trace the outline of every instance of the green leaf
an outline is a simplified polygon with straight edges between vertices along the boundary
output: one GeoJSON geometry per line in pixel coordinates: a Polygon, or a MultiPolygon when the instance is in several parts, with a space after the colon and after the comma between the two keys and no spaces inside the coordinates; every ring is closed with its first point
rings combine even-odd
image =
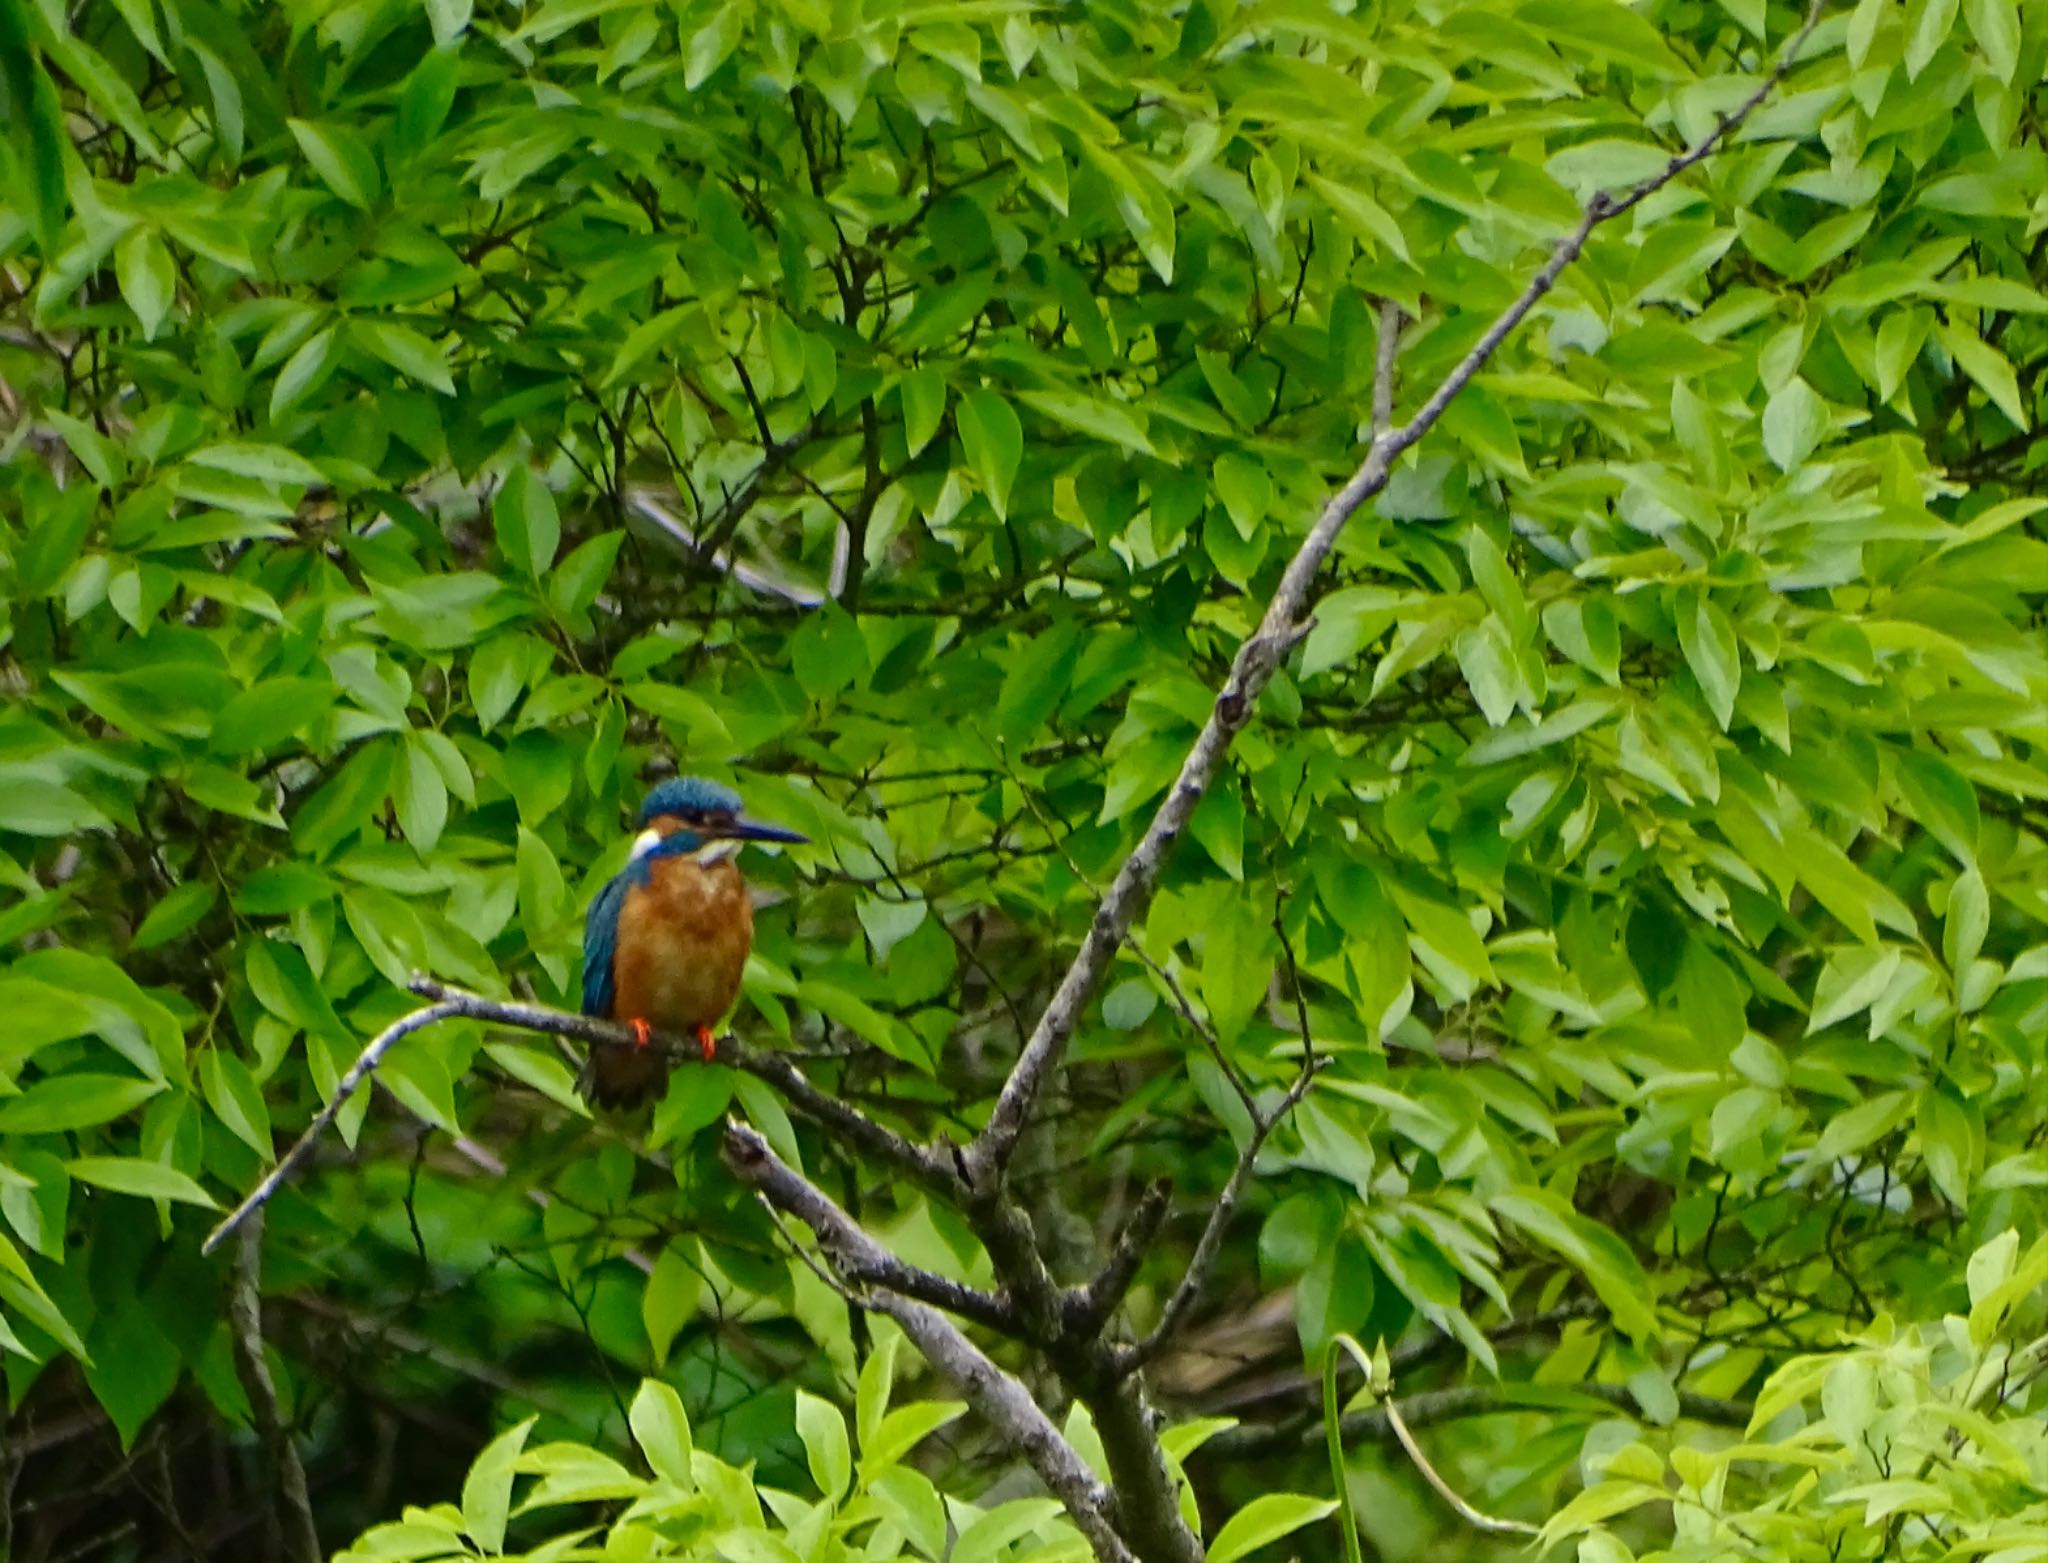
{"type": "Polygon", "coordinates": [[[1458,664],[1476,703],[1489,725],[1499,728],[1529,696],[1507,629],[1497,617],[1488,617],[1484,622],[1460,633],[1455,642],[1458,664]]]}
{"type": "Polygon", "coordinates": [[[982,389],[962,399],[955,419],[968,462],[979,480],[982,489],[1000,518],[1006,515],[1011,487],[1019,468],[1023,451],[1022,427],[1012,406],[997,392],[982,389]]]}
{"type": "Polygon", "coordinates": [[[77,560],[95,517],[95,496],[87,486],[75,485],[28,517],[26,537],[17,549],[14,564],[19,591],[28,598],[43,597],[56,588],[77,560]]]}
{"type": "Polygon", "coordinates": [[[360,747],[327,782],[299,807],[289,826],[296,850],[317,860],[327,856],[364,826],[371,814],[388,796],[398,752],[395,746],[385,741],[374,741],[360,747]]]}
{"type": "Polygon", "coordinates": [[[1235,900],[1227,904],[1207,933],[1201,956],[1201,991],[1217,1036],[1228,1045],[1244,1030],[1266,995],[1271,981],[1276,942],[1269,924],[1250,908],[1235,900]]]}
{"type": "Polygon", "coordinates": [[[28,12],[24,0],[0,0],[0,83],[4,83],[10,109],[5,119],[16,164],[14,198],[26,206],[27,223],[45,259],[54,255],[68,207],[63,160],[69,140],[58,95],[30,45],[28,12]]]}
{"type": "Polygon", "coordinates": [[[276,445],[236,442],[210,445],[194,452],[186,458],[191,464],[231,473],[268,484],[308,486],[325,484],[326,479],[320,469],[292,450],[276,445]]]}
{"type": "Polygon", "coordinates": [[[1409,594],[1381,586],[1346,586],[1315,603],[1315,618],[1300,656],[1300,676],[1307,678],[1349,662],[1387,630],[1410,599],[1409,594]]]}
{"type": "Polygon", "coordinates": [[[0,1300],[54,1339],[65,1350],[83,1360],[90,1360],[85,1344],[73,1326],[48,1295],[12,1242],[0,1235],[0,1300]]]}
{"type": "Polygon", "coordinates": [[[177,276],[174,261],[160,238],[151,230],[139,226],[131,230],[116,248],[116,276],[123,299],[136,314],[145,341],[153,341],[175,299],[177,276]]]}
{"type": "Polygon", "coordinates": [[[158,1162],[134,1158],[94,1156],[70,1159],[64,1163],[65,1171],[74,1179],[112,1192],[191,1204],[217,1210],[217,1202],[192,1178],[158,1162]]]}
{"type": "Polygon", "coordinates": [[[492,511],[499,546],[506,559],[528,577],[538,579],[552,564],[560,544],[561,523],[554,495],[545,483],[523,465],[515,465],[508,473],[494,501],[492,511]]]}
{"type": "Polygon", "coordinates": [[[250,1146],[266,1164],[274,1158],[270,1118],[261,1091],[248,1067],[240,1059],[216,1047],[207,1049],[201,1055],[199,1073],[205,1097],[217,1116],[236,1137],[250,1146]]]}
{"type": "Polygon", "coordinates": [[[1628,1247],[1606,1227],[1581,1214],[1562,1198],[1548,1189],[1526,1188],[1492,1196],[1488,1203],[1493,1212],[1576,1267],[1594,1289],[1622,1331],[1639,1342],[1655,1340],[1659,1333],[1649,1280],[1628,1247]]]}
{"type": "Polygon", "coordinates": [[[1908,32],[1904,61],[1908,81],[1916,80],[1927,68],[1952,31],[1957,13],[1957,0],[1907,0],[1908,32]]]}
{"type": "Polygon", "coordinates": [[[494,1438],[478,1456],[462,1485],[461,1516],[464,1531],[475,1545],[487,1553],[499,1552],[503,1547],[512,1489],[520,1454],[536,1418],[529,1418],[494,1438]]]}
{"type": "Polygon", "coordinates": [[[1741,680],[1741,659],[1734,628],[1724,610],[1705,593],[1695,594],[1689,609],[1682,600],[1677,610],[1679,640],[1687,663],[1698,681],[1718,725],[1725,733],[1731,724],[1741,680]]]}
{"type": "MultiPolygon", "coordinates": [[[[642,1294],[642,1317],[657,1364],[666,1362],[676,1336],[695,1318],[705,1285],[701,1265],[692,1264],[674,1241],[662,1249],[642,1294]]],[[[666,1143],[673,1135],[650,1135],[650,1143],[666,1143]]]]}
{"type": "Polygon", "coordinates": [[[439,763],[423,738],[415,734],[403,748],[391,800],[401,831],[420,853],[431,853],[440,840],[449,812],[449,793],[439,763]]]}
{"type": "Polygon", "coordinates": [[[1866,946],[1841,949],[1830,959],[1818,978],[1807,1030],[1809,1034],[1827,1029],[1868,1009],[1886,991],[1901,965],[1902,953],[1896,948],[1875,948],[1866,946]]]}
{"type": "Polygon", "coordinates": [[[436,45],[446,45],[461,35],[469,26],[473,9],[473,0],[424,0],[436,45]]]}
{"type": "Polygon", "coordinates": [[[661,1380],[649,1379],[643,1382],[629,1410],[629,1422],[637,1444],[657,1476],[687,1488],[693,1485],[691,1468],[692,1436],[684,1405],[674,1388],[661,1380]]]}
{"type": "Polygon", "coordinates": [[[1691,75],[1683,61],[1673,52],[1656,26],[1619,0],[1535,0],[1516,9],[1516,20],[1561,49],[1584,52],[1593,59],[1607,61],[1665,80],[1691,75]]]}
{"type": "Polygon", "coordinates": [[[504,719],[526,685],[532,641],[521,635],[505,634],[485,642],[470,659],[468,670],[469,703],[481,730],[487,734],[504,719]]]}
{"type": "Polygon", "coordinates": [[[1207,1553],[1208,1563],[1230,1563],[1333,1513],[1337,1503],[1294,1493],[1263,1493],[1253,1498],[1227,1520],[1210,1543],[1207,1553]]]}
{"type": "Polygon", "coordinates": [[[307,340],[284,364],[274,385],[268,411],[274,423],[323,383],[332,372],[338,329],[330,326],[307,340]]]}
{"type": "Polygon", "coordinates": [[[454,396],[455,388],[444,349],[416,331],[395,322],[357,319],[350,324],[351,340],[358,346],[413,381],[426,385],[443,395],[454,396]]]}
{"type": "Polygon", "coordinates": [[[1968,780],[1942,757],[1920,750],[1905,750],[1893,755],[1894,775],[1903,800],[1912,817],[1963,864],[1974,863],[1979,846],[1981,815],[1976,791],[1968,780]]]}
{"type": "Polygon", "coordinates": [[[947,385],[942,375],[935,367],[925,366],[906,374],[900,383],[898,394],[904,422],[905,437],[908,455],[915,456],[924,449],[938,429],[943,419],[947,397],[947,385]]]}
{"type": "Polygon", "coordinates": [[[684,50],[684,86],[691,91],[697,90],[717,71],[738,45],[746,14],[742,8],[720,5],[712,11],[711,18],[692,34],[684,50]]]}
{"type": "Polygon", "coordinates": [[[383,188],[375,157],[351,129],[331,124],[320,124],[294,118],[287,123],[303,154],[330,191],[348,204],[367,211],[377,200],[383,188]]]}
{"type": "Polygon", "coordinates": [[[895,1365],[904,1337],[893,1328],[879,1335],[861,1368],[856,1387],[856,1436],[862,1453],[863,1487],[873,1473],[868,1457],[887,1411],[893,1388],[895,1365]]]}
{"type": "Polygon", "coordinates": [[[94,1359],[84,1372],[87,1383],[115,1426],[124,1451],[130,1448],[145,1424],[172,1394],[180,1377],[181,1361],[178,1349],[159,1326],[153,1310],[132,1297],[125,1304],[96,1319],[90,1336],[94,1359]]]}
{"type": "Polygon", "coordinates": [[[1060,699],[1068,693],[1084,641],[1081,625],[1068,620],[1027,641],[1009,667],[996,708],[996,728],[1000,737],[1014,748],[1036,734],[1051,716],[1060,699]]]}
{"type": "Polygon", "coordinates": [[[1137,414],[1118,404],[1099,397],[1063,390],[1021,391],[1019,400],[1044,415],[1084,434],[1107,440],[1133,453],[1150,456],[1158,455],[1137,414]]]}
{"type": "Polygon", "coordinates": [[[1244,875],[1244,840],[1246,813],[1244,802],[1237,789],[1227,785],[1211,786],[1189,821],[1189,833],[1230,879],[1242,881],[1244,875]]]}
{"type": "Polygon", "coordinates": [[[2021,38],[2021,30],[2017,0],[1963,0],[1963,11],[1974,39],[1995,74],[2009,86],[2013,84],[2018,67],[2021,38]]]}
{"type": "Polygon", "coordinates": [[[1270,476],[1259,463],[1235,451],[1217,458],[1212,474],[1217,493],[1240,536],[1250,539],[1263,526],[1273,502],[1274,490],[1270,476]]]}
{"type": "Polygon", "coordinates": [[[890,1411],[882,1417],[871,1440],[863,1440],[861,1465],[864,1486],[880,1478],[900,1461],[917,1444],[965,1414],[967,1408],[964,1402],[919,1401],[890,1411]]]}
{"type": "Polygon", "coordinates": [[[425,0],[434,26],[437,47],[421,59],[406,81],[400,98],[396,124],[396,153],[400,159],[422,151],[444,124],[456,91],[459,48],[449,46],[451,38],[469,23],[472,0],[425,0]]]}
{"type": "Polygon", "coordinates": [[[1965,327],[1945,321],[1936,325],[1936,333],[1941,343],[1972,382],[1976,384],[2013,425],[2024,432],[2031,428],[2026,403],[2012,365],[1999,350],[1965,327]]]}
{"type": "Polygon", "coordinates": [[[201,880],[188,880],[176,886],[154,904],[134,933],[133,944],[136,949],[149,950],[165,944],[189,931],[211,910],[218,900],[218,890],[212,883],[201,880]]]}
{"type": "Polygon", "coordinates": [[[614,530],[588,538],[579,545],[548,574],[548,602],[559,619],[575,619],[588,612],[611,575],[626,537],[624,530],[614,530]]]}
{"type": "Polygon", "coordinates": [[[988,1510],[961,1528],[950,1555],[949,1563],[990,1563],[1003,1555],[1008,1547],[1037,1531],[1061,1511],[1058,1500],[1047,1498],[1019,1498],[1002,1503],[988,1510]]]}
{"type": "Polygon", "coordinates": [[[44,413],[45,419],[63,435],[66,444],[102,489],[112,490],[121,484],[125,475],[125,466],[118,447],[108,440],[89,424],[53,409],[44,413]]]}
{"type": "Polygon", "coordinates": [[[46,838],[71,836],[79,832],[111,828],[111,822],[100,809],[68,787],[26,774],[0,772],[0,830],[20,835],[46,838]]]}
{"type": "Polygon", "coordinates": [[[1765,448],[1772,462],[1783,471],[1790,472],[1803,465],[1827,433],[1829,421],[1826,405],[1804,380],[1794,376],[1771,396],[1764,411],[1762,423],[1765,448]]]}
{"type": "Polygon", "coordinates": [[[1959,980],[1967,973],[1981,951],[1990,927],[1990,900],[1984,877],[1979,869],[1973,866],[1960,873],[1951,884],[1943,935],[1943,956],[1950,970],[1959,980]]]}
{"type": "Polygon", "coordinates": [[[796,1396],[796,1423],[813,1480],[828,1503],[836,1503],[844,1496],[851,1477],[851,1456],[847,1430],[842,1413],[831,1403],[800,1389],[796,1396]]]}
{"type": "Polygon", "coordinates": [[[1918,933],[1912,914],[1891,890],[1866,873],[1841,849],[1815,831],[1791,832],[1795,839],[1787,842],[1789,865],[1821,904],[1862,942],[1876,944],[1878,923],[1909,938],[1918,933]]]}
{"type": "Polygon", "coordinates": [[[0,1104],[0,1132],[16,1134],[60,1133],[94,1126],[123,1117],[165,1088],[161,1082],[82,1071],[58,1075],[36,1082],[21,1095],[0,1104]]]}
{"type": "Polygon", "coordinates": [[[1970,1187],[1983,1163],[1985,1136],[1981,1112],[1940,1083],[1921,1091],[1915,1125],[1921,1158],[1937,1191],[1958,1209],[1968,1209],[1970,1187]]]}

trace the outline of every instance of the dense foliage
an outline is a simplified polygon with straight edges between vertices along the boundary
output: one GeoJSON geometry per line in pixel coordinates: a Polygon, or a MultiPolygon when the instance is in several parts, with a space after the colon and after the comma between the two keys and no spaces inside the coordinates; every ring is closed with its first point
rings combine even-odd
{"type": "MultiPolygon", "coordinates": [[[[20,1557],[246,1546],[272,1502],[225,1254],[197,1246],[407,997],[410,973],[574,1008],[582,906],[621,862],[644,779],[673,765],[727,779],[814,845],[745,858],[763,903],[737,1034],[797,1050],[814,1081],[922,1137],[971,1133],[1319,505],[1361,459],[1383,330],[1398,330],[1393,417],[1409,417],[1601,191],[1649,175],[1751,93],[1802,19],[1779,0],[961,3],[0,0],[0,871],[0,1312],[20,1557]]],[[[1252,1128],[1311,1051],[1329,1065],[1264,1150],[1200,1317],[1149,1370],[1218,1560],[1324,1512],[1317,1375],[1338,1333],[1385,1342],[1434,1464],[1472,1503],[1582,1539],[1582,1556],[1865,1557],[2048,1546],[2042,1400],[2048,921],[2048,476],[2048,8],[2009,0],[1863,0],[1826,11],[1786,78],[1725,148],[1604,228],[1340,541],[1314,628],[1267,691],[1096,1005],[1013,1179],[1062,1280],[1083,1280],[1160,1176],[1179,1201],[1127,1307],[1149,1325],[1252,1128]]],[[[924,1555],[993,1560],[1079,1545],[974,1418],[945,1423],[949,1393],[831,1288],[719,1158],[717,1122],[740,1113],[907,1259],[981,1282],[989,1260],[956,1213],[797,1124],[757,1078],[687,1067],[648,1122],[592,1121],[554,1042],[453,1022],[401,1042],[311,1171],[268,1206],[263,1275],[271,1370],[328,1547],[429,1504],[358,1555],[435,1557],[609,1529],[613,1557],[679,1555],[715,1531],[730,1558],[924,1555]]],[[[1388,1558],[1486,1553],[1360,1403],[1348,1479],[1367,1544],[1388,1558]]]]}

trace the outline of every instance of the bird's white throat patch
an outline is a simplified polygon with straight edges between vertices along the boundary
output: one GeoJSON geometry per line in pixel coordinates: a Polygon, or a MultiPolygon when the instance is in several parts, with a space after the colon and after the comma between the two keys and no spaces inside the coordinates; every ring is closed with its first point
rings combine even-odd
{"type": "MultiPolygon", "coordinates": [[[[679,856],[700,866],[709,867],[736,855],[742,843],[731,839],[714,839],[705,842],[693,851],[679,856]]],[[[648,829],[635,838],[631,849],[629,861],[638,861],[656,848],[665,839],[659,831],[648,829]]]]}

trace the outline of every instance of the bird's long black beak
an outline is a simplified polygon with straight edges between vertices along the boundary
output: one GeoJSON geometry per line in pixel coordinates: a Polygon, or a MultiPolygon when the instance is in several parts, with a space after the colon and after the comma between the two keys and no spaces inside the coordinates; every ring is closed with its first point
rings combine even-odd
{"type": "Polygon", "coordinates": [[[807,843],[809,838],[797,832],[738,816],[725,824],[718,833],[730,839],[783,843],[807,843]]]}

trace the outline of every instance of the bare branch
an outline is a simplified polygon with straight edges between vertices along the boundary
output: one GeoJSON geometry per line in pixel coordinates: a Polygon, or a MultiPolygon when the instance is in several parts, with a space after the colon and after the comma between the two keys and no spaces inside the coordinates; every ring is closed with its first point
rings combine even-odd
{"type": "Polygon", "coordinates": [[[1063,1297],[1063,1310],[1070,1335],[1097,1334],[1123,1301],[1170,1208],[1170,1186],[1163,1182],[1154,1182],[1143,1191],[1103,1269],[1084,1287],[1071,1288],[1063,1297]]]}
{"type": "Polygon", "coordinates": [[[1406,317],[1397,302],[1387,299],[1382,301],[1378,321],[1378,335],[1372,399],[1369,443],[1375,442],[1391,428],[1396,360],[1400,332],[1406,317]]]}
{"type": "Polygon", "coordinates": [[[824,592],[786,579],[778,574],[739,559],[732,549],[717,540],[729,531],[725,517],[742,514],[753,501],[762,479],[758,471],[708,525],[694,529],[675,515],[648,489],[633,489],[628,492],[627,504],[693,554],[707,553],[709,564],[753,591],[781,598],[801,608],[817,607],[825,600],[824,592]]]}
{"type": "MultiPolygon", "coordinates": [[[[201,1247],[208,1254],[270,1199],[305,1161],[354,1091],[396,1043],[413,1032],[447,1019],[462,1018],[579,1040],[593,1046],[639,1047],[632,1030],[616,1023],[538,1005],[487,998],[422,976],[411,983],[414,992],[435,1001],[395,1022],[367,1044],[342,1079],[330,1100],[252,1192],[211,1231],[201,1247]]],[[[750,1048],[729,1037],[719,1043],[719,1061],[753,1075],[774,1087],[797,1113],[848,1145],[912,1177],[922,1186],[947,1196],[958,1196],[961,1182],[942,1154],[920,1147],[813,1085],[786,1055],[750,1048]]],[[[646,1045],[690,1062],[702,1057],[699,1045],[692,1039],[655,1032],[646,1045]]]]}
{"type": "Polygon", "coordinates": [[[315,1114],[307,1129],[241,1203],[217,1224],[202,1243],[201,1254],[211,1254],[225,1238],[250,1220],[303,1163],[359,1085],[369,1076],[392,1046],[411,1033],[459,1013],[458,1007],[448,1001],[420,1009],[398,1020],[374,1037],[363,1049],[338,1084],[330,1100],[315,1114]]]}
{"type": "MultiPolygon", "coordinates": [[[[1102,1563],[1136,1563],[1133,1555],[1116,1531],[1113,1498],[1021,1384],[977,1348],[953,1324],[925,1303],[879,1290],[865,1299],[865,1305],[893,1317],[929,1362],[1029,1464],[1061,1502],[1102,1563]]],[[[727,1123],[724,1153],[734,1172],[774,1206],[810,1226],[829,1261],[849,1283],[898,1263],[828,1196],[780,1160],[759,1133],[741,1124],[727,1123]]]]}
{"type": "MultiPolygon", "coordinates": [[[[1470,1418],[1504,1414],[1534,1414],[1554,1418],[1573,1410],[1575,1402],[1594,1402],[1631,1412],[1639,1409],[1631,1391],[1623,1384],[1594,1383],[1538,1389],[1534,1394],[1518,1393],[1529,1387],[1504,1384],[1461,1385],[1426,1391],[1343,1416],[1339,1433],[1346,1442],[1398,1442],[1391,1407],[1409,1430],[1470,1418]]],[[[1243,1425],[1222,1431],[1203,1446],[1206,1455],[1231,1460],[1259,1458],[1287,1450],[1314,1448],[1324,1440],[1320,1420],[1303,1415],[1281,1424],[1243,1425]]],[[[1677,1397],[1680,1418],[1708,1425],[1741,1429],[1748,1427],[1753,1408],[1748,1404],[1680,1390],[1677,1397]]]]}
{"type": "Polygon", "coordinates": [[[1602,191],[1587,203],[1577,224],[1557,241],[1550,258],[1448,374],[1406,425],[1379,433],[1353,476],[1327,502],[1283,574],[1257,630],[1243,642],[1203,727],[1147,829],[1103,896],[1082,944],[1017,1059],[980,1136],[963,1153],[963,1171],[977,1185],[999,1180],[1010,1153],[1031,1119],[1038,1092],[1060,1063],[1080,1019],[1132,924],[1145,911],[1164,863],[1269,679],[1302,634],[1315,580],[1350,516],[1385,488],[1397,459],[1432,430],[1450,403],[1485,366],[1580,253],[1596,227],[1624,213],[1702,160],[1749,117],[1792,66],[1819,18],[1823,0],[1813,0],[1804,25],[1756,91],[1700,141],[1618,197],[1602,191]]]}
{"type": "Polygon", "coordinates": [[[925,1270],[885,1253],[878,1257],[849,1254],[839,1268],[843,1279],[861,1289],[875,1288],[928,1304],[1014,1338],[1020,1333],[1020,1322],[1013,1306],[1001,1297],[925,1270]]]}
{"type": "MultiPolygon", "coordinates": [[[[718,1041],[717,1062],[753,1075],[778,1090],[794,1111],[850,1146],[913,1177],[920,1185],[949,1196],[958,1193],[958,1180],[948,1160],[940,1153],[915,1144],[812,1084],[784,1052],[751,1048],[729,1034],[718,1041]]],[[[415,993],[452,1006],[456,1015],[524,1030],[566,1037],[596,1046],[631,1047],[639,1045],[630,1029],[617,1023],[532,1004],[495,1000],[418,976],[410,985],[415,993]]],[[[687,1063],[702,1057],[696,1040],[655,1031],[647,1044],[687,1063]]]]}
{"type": "Polygon", "coordinates": [[[1162,1348],[1201,1293],[1259,1153],[1270,1133],[1304,1096],[1323,1065],[1323,1060],[1312,1055],[1273,1112],[1253,1117],[1254,1128],[1220,1197],[1212,1208],[1189,1265],[1166,1304],[1153,1331],[1117,1354],[1117,1368],[1126,1373],[1139,1369],[1162,1348]]]}
{"type": "Polygon", "coordinates": [[[229,1301],[231,1340],[237,1372],[250,1401],[274,1496],[266,1508],[265,1523],[291,1563],[319,1563],[324,1555],[319,1545],[304,1467],[283,1416],[266,1357],[261,1314],[260,1273],[263,1224],[260,1209],[242,1226],[229,1301]]]}

